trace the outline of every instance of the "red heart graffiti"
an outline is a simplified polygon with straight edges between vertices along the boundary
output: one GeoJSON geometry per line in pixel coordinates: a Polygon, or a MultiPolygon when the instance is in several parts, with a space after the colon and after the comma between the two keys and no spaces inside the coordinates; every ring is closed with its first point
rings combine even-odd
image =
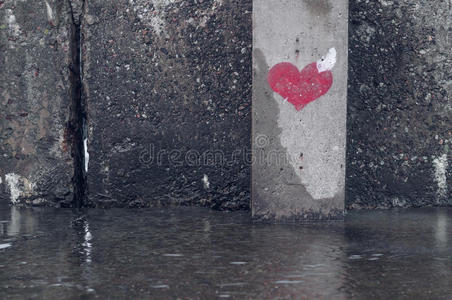
{"type": "Polygon", "coordinates": [[[331,87],[333,82],[333,76],[331,71],[327,70],[323,72],[319,72],[317,63],[308,64],[300,73],[297,67],[290,63],[285,62],[275,65],[269,72],[268,77],[268,81],[272,89],[293,105],[299,111],[309,103],[326,94],[331,87]]]}

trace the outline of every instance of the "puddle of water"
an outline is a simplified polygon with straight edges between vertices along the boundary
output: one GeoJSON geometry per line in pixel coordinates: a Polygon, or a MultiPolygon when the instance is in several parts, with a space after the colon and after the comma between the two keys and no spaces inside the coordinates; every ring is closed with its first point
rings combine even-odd
{"type": "Polygon", "coordinates": [[[223,288],[224,287],[236,287],[236,286],[240,287],[246,285],[246,283],[240,282],[236,283],[230,283],[220,284],[219,286],[223,288]]]}
{"type": "Polygon", "coordinates": [[[452,292],[450,281],[452,274],[452,208],[360,212],[350,213],[344,223],[339,222],[304,225],[278,225],[256,224],[251,221],[248,213],[227,213],[193,208],[128,210],[130,209],[92,210],[83,213],[62,209],[20,209],[0,205],[0,298],[43,298],[50,299],[73,298],[127,298],[142,299],[201,298],[205,299],[226,298],[272,299],[277,298],[347,299],[352,298],[365,299],[402,297],[447,299],[452,292]]]}
{"type": "Polygon", "coordinates": [[[301,280],[280,280],[273,283],[278,284],[297,284],[302,283],[305,281],[301,280]]]}
{"type": "Polygon", "coordinates": [[[152,288],[159,289],[169,289],[169,285],[152,285],[152,288]]]}

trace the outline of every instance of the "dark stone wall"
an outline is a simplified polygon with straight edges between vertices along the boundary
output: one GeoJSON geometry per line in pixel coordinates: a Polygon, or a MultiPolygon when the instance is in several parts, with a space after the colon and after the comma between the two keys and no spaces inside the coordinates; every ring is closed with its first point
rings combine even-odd
{"type": "Polygon", "coordinates": [[[350,0],[349,41],[350,45],[349,58],[347,188],[347,208],[381,208],[452,204],[451,191],[450,144],[452,140],[452,14],[451,1],[443,0],[427,1],[423,0],[405,1],[368,1],[350,0]]]}
{"type": "Polygon", "coordinates": [[[195,1],[93,0],[86,2],[82,27],[83,37],[83,81],[86,101],[89,168],[87,175],[88,191],[87,205],[100,207],[123,206],[136,207],[182,205],[198,205],[221,209],[249,209],[250,169],[249,163],[250,151],[251,51],[252,37],[251,0],[241,1],[227,0],[195,1]]]}
{"type": "Polygon", "coordinates": [[[72,156],[72,142],[70,128],[72,99],[70,79],[72,22],[70,16],[69,1],[47,1],[47,6],[45,1],[0,1],[0,201],[22,204],[61,206],[70,206],[73,199],[73,187],[72,180],[74,171],[72,156]]]}
{"type": "MultiPolygon", "coordinates": [[[[117,206],[140,206],[200,205],[220,209],[248,209],[250,201],[250,126],[252,25],[251,20],[252,1],[217,0],[205,1],[92,0],[85,3],[81,0],[50,0],[46,1],[0,1],[0,200],[38,205],[73,206],[74,185],[81,187],[74,177],[74,164],[83,169],[83,157],[77,161],[73,138],[82,113],[86,112],[84,136],[88,139],[89,169],[86,175],[88,193],[84,205],[104,207],[117,206]],[[83,112],[74,106],[74,95],[77,84],[74,71],[74,48],[81,45],[82,55],[83,112]],[[75,23],[80,20],[81,41],[74,40],[75,23]]],[[[347,208],[384,208],[451,204],[450,144],[452,140],[451,111],[452,77],[452,24],[451,2],[446,0],[382,1],[366,1],[350,0],[347,201],[347,208]]]]}

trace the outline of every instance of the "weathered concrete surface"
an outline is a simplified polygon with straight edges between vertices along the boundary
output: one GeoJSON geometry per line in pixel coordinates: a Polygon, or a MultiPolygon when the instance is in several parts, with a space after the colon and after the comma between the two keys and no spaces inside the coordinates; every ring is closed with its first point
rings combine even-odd
{"type": "Polygon", "coordinates": [[[267,219],[303,220],[316,219],[331,219],[342,218],[344,209],[346,116],[347,68],[347,26],[348,6],[347,1],[311,0],[296,1],[290,0],[254,0],[253,5],[253,52],[253,137],[252,210],[254,218],[267,219]],[[290,62],[300,71],[306,66],[319,60],[328,53],[326,60],[313,65],[309,74],[292,70],[293,78],[274,66],[282,62],[290,62]],[[297,100],[308,101],[311,94],[325,92],[329,86],[318,83],[330,80],[332,75],[333,81],[332,86],[328,92],[303,108],[295,105],[297,100]],[[323,68],[325,62],[331,62],[334,67],[331,74],[323,68]],[[278,73],[276,77],[271,79],[273,72],[278,73]],[[333,60],[335,50],[336,54],[335,66],[333,60]],[[280,93],[276,93],[279,85],[280,93]]]}
{"type": "Polygon", "coordinates": [[[251,48],[251,1],[216,0],[212,1],[195,1],[93,0],[86,3],[83,24],[83,79],[87,105],[87,126],[89,164],[87,176],[88,190],[88,205],[101,207],[114,206],[138,206],[201,205],[222,209],[245,209],[249,207],[249,183],[250,169],[248,161],[250,150],[251,48]]]}
{"type": "Polygon", "coordinates": [[[450,153],[452,138],[452,2],[447,0],[379,1],[364,1],[352,0],[350,4],[350,54],[348,116],[347,208],[381,208],[452,204],[450,153]]]}
{"type": "Polygon", "coordinates": [[[69,128],[71,100],[71,86],[69,77],[71,24],[68,1],[0,1],[0,184],[0,201],[9,201],[16,204],[25,204],[63,206],[69,206],[73,198],[72,178],[74,173],[71,155],[72,142],[69,128]]]}

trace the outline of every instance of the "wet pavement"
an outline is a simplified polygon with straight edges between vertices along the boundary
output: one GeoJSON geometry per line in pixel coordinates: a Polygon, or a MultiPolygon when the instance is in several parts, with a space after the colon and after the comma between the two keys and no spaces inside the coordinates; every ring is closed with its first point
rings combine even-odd
{"type": "Polygon", "coordinates": [[[227,213],[198,208],[89,210],[83,215],[64,209],[21,209],[2,205],[0,209],[0,299],[257,299],[448,299],[452,299],[452,209],[434,208],[350,213],[345,222],[304,225],[284,225],[252,224],[248,213],[227,213]]]}

